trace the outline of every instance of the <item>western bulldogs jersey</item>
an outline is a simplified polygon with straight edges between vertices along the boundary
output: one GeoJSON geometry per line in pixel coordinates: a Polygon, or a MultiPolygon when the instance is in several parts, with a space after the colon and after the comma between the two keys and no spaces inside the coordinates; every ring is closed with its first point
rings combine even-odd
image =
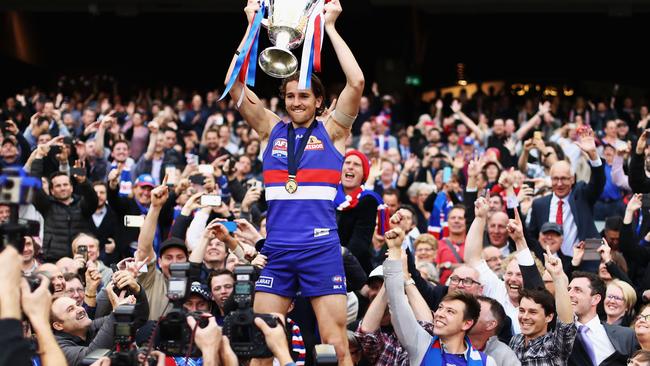
{"type": "MultiPolygon", "coordinates": [[[[267,222],[267,235],[265,246],[271,249],[282,249],[286,250],[301,249],[339,243],[333,200],[336,194],[344,158],[331,141],[323,123],[318,121],[310,136],[298,166],[296,181],[299,187],[295,193],[290,193],[284,188],[288,178],[288,159],[287,148],[288,124],[282,121],[274,126],[263,156],[265,196],[268,203],[267,222]]],[[[295,130],[296,140],[297,147],[307,128],[298,128],[295,130]]]]}

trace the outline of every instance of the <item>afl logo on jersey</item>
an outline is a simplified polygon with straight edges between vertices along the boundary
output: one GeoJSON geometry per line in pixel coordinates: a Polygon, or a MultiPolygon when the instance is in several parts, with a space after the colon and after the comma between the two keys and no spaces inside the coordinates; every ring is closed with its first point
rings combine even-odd
{"type": "Polygon", "coordinates": [[[273,141],[272,156],[278,158],[287,158],[287,140],[284,138],[278,138],[273,141]]]}
{"type": "Polygon", "coordinates": [[[315,136],[311,135],[309,138],[308,142],[305,149],[307,151],[312,150],[324,150],[324,145],[322,141],[320,140],[315,136]]]}

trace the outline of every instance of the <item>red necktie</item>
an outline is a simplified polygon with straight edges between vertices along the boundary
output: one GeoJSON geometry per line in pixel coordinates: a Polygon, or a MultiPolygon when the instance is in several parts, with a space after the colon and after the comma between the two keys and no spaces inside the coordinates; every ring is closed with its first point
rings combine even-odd
{"type": "Polygon", "coordinates": [[[558,205],[556,217],[556,223],[559,225],[563,225],[563,200],[559,200],[558,203],[558,205]]]}

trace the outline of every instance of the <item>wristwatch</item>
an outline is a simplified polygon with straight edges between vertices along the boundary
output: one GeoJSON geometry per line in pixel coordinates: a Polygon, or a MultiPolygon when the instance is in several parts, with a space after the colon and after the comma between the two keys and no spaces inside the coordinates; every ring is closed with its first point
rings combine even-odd
{"type": "Polygon", "coordinates": [[[409,285],[414,285],[415,283],[415,282],[412,278],[408,278],[410,279],[404,281],[404,287],[408,286],[409,285]]]}

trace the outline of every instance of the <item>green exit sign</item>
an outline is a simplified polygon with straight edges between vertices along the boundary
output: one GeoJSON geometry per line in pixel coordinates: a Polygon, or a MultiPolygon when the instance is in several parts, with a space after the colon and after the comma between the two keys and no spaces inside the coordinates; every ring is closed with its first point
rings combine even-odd
{"type": "Polygon", "coordinates": [[[417,75],[409,75],[408,77],[407,75],[405,81],[406,85],[419,86],[421,85],[421,77],[417,75]]]}

